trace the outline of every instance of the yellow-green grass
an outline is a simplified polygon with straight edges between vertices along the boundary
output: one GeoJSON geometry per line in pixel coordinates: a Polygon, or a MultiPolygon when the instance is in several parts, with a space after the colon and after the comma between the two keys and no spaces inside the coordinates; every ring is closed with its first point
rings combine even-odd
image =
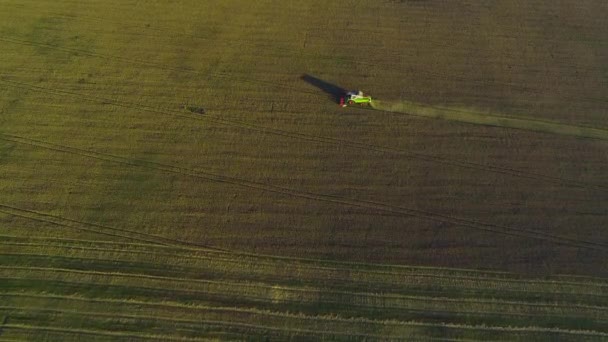
{"type": "MultiPolygon", "coordinates": [[[[327,3],[319,0],[289,1],[90,1],[82,3],[63,1],[6,0],[0,3],[0,268],[2,304],[0,339],[58,340],[285,339],[372,339],[377,338],[511,340],[605,338],[607,254],[606,211],[607,178],[606,141],[586,137],[606,130],[605,24],[606,5],[597,0],[576,4],[503,0],[490,5],[472,3],[373,1],[327,3]],[[338,87],[360,88],[386,104],[409,100],[439,108],[482,108],[489,113],[522,113],[527,116],[493,127],[336,106],[331,95],[301,79],[306,73],[338,87]],[[588,130],[568,135],[553,126],[529,126],[530,122],[558,122],[588,130]],[[205,115],[190,111],[188,107],[205,108],[205,115]]],[[[478,114],[464,119],[478,123],[478,114]]]]}

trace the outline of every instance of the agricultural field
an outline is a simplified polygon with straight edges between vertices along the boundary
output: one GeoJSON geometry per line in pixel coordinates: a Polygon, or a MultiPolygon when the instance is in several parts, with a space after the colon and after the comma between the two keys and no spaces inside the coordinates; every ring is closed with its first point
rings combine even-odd
{"type": "Polygon", "coordinates": [[[184,341],[219,340],[608,340],[608,41],[608,4],[604,1],[480,1],[362,0],[333,1],[155,0],[143,1],[1,0],[0,9],[0,341],[139,340],[184,341]],[[358,88],[375,97],[371,107],[338,107],[341,92],[358,88]]]}

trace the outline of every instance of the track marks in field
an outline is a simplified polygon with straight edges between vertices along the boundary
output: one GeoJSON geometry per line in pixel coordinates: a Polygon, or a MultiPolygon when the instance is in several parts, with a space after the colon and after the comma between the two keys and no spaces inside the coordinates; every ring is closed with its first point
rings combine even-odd
{"type": "Polygon", "coordinates": [[[52,215],[31,210],[23,209],[0,203],[0,212],[10,215],[41,222],[57,226],[113,237],[126,238],[134,241],[152,244],[158,244],[168,246],[175,246],[219,249],[202,245],[194,244],[190,242],[175,240],[160,236],[148,234],[132,230],[111,227],[96,223],[84,222],[52,215]]]}
{"type": "MultiPolygon", "coordinates": [[[[123,320],[146,321],[165,324],[169,323],[183,331],[184,327],[179,325],[187,325],[193,330],[201,327],[226,327],[230,329],[236,328],[244,333],[258,330],[278,332],[290,336],[306,336],[310,337],[317,336],[366,339],[382,339],[387,336],[373,334],[357,333],[323,329],[286,328],[262,323],[252,324],[237,322],[229,317],[224,320],[217,320],[173,318],[160,316],[121,314],[112,314],[101,312],[84,312],[73,310],[41,308],[30,307],[27,311],[45,314],[57,314],[74,317],[82,315],[91,319],[102,318],[106,319],[111,318],[123,320]]],[[[330,324],[345,323],[349,325],[359,324],[372,325],[377,325],[381,327],[392,327],[393,329],[415,327],[450,329],[484,330],[495,331],[506,331],[522,333],[530,333],[537,332],[594,337],[608,336],[602,332],[596,331],[578,331],[556,328],[547,328],[534,326],[522,327],[480,326],[475,325],[434,323],[425,323],[413,321],[387,322],[355,319],[342,319],[338,317],[313,317],[302,315],[294,317],[288,313],[282,313],[278,315],[283,321],[298,320],[316,320],[321,323],[330,324]]],[[[238,310],[240,314],[248,314],[254,318],[260,319],[254,316],[261,316],[265,314],[258,312],[249,312],[245,310],[238,310]]],[[[0,307],[0,310],[19,310],[15,307],[0,307]]],[[[19,324],[11,324],[9,327],[23,326],[19,324]]],[[[435,340],[435,338],[427,337],[424,340],[435,340]]],[[[439,338],[443,341],[448,341],[452,339],[439,338]]],[[[116,333],[115,336],[123,336],[125,335],[116,333]]],[[[83,329],[74,329],[79,332],[83,329]]],[[[186,341],[192,340],[187,337],[186,341]]]]}
{"type": "MultiPolygon", "coordinates": [[[[451,324],[436,324],[413,322],[409,322],[412,326],[429,329],[434,327],[444,332],[452,330],[458,330],[473,331],[480,330],[485,332],[494,334],[501,333],[512,333],[520,336],[525,333],[536,334],[566,335],[564,338],[575,336],[582,338],[601,338],[608,335],[601,332],[589,331],[577,331],[554,328],[540,328],[536,327],[522,328],[506,327],[461,325],[451,324]]],[[[117,332],[87,329],[60,328],[53,326],[43,326],[27,324],[11,324],[6,326],[12,330],[37,331],[69,334],[71,336],[78,334],[88,336],[102,336],[116,338],[134,338],[148,340],[173,341],[211,341],[208,339],[203,339],[184,337],[174,337],[174,335],[153,335],[139,334],[131,332],[117,332]]],[[[384,335],[360,334],[349,334],[343,332],[319,335],[316,331],[299,329],[291,331],[317,338],[323,337],[326,338],[333,336],[335,338],[357,337],[364,340],[384,340],[388,337],[384,335]]],[[[485,340],[439,337],[431,337],[425,334],[417,334],[423,341],[465,341],[472,342],[485,340]]],[[[286,331],[286,329],[258,326],[246,324],[235,324],[229,324],[229,326],[239,327],[248,330],[255,328],[262,328],[262,333],[270,331],[274,333],[286,331]]],[[[414,341],[412,333],[407,334],[407,340],[414,341]]],[[[216,326],[227,326],[224,324],[216,324],[216,326]]],[[[541,338],[547,335],[541,335],[536,338],[541,338]]]]}
{"type": "MultiPolygon", "coordinates": [[[[0,295],[3,304],[0,311],[11,311],[15,318],[6,329],[11,337],[16,336],[12,327],[31,324],[38,325],[66,329],[66,336],[83,336],[80,330],[93,329],[121,336],[122,332],[140,334],[140,325],[156,327],[153,333],[166,334],[170,332],[175,338],[200,336],[200,329],[227,329],[239,335],[263,335],[272,330],[272,336],[328,337],[380,339],[389,330],[393,336],[412,336],[417,333],[444,339],[446,331],[451,330],[449,337],[473,337],[480,332],[510,336],[554,336],[601,339],[607,335],[604,330],[608,317],[608,302],[587,296],[585,288],[599,284],[575,281],[579,286],[572,287],[559,280],[517,279],[511,284],[507,278],[520,276],[501,272],[361,264],[362,274],[350,274],[360,269],[350,263],[277,257],[259,257],[207,250],[203,251],[156,245],[125,245],[122,252],[106,242],[53,239],[51,244],[44,244],[45,238],[6,237],[0,246],[15,246],[17,252],[24,253],[24,258],[10,259],[0,269],[5,286],[0,295]],[[220,268],[225,272],[218,278],[207,268],[201,268],[196,275],[178,270],[176,274],[162,275],[152,274],[157,267],[169,269],[186,261],[187,265],[195,268],[212,262],[217,258],[252,259],[252,268],[248,263],[220,268]],[[385,289],[368,284],[370,274],[387,268],[401,275],[402,283],[385,289]],[[92,255],[98,262],[89,263],[86,270],[48,264],[56,256],[67,257],[77,263],[92,255]],[[427,280],[433,284],[449,283],[448,287],[428,288],[426,294],[417,295],[411,286],[425,286],[411,272],[440,277],[427,280]],[[330,277],[347,284],[316,282],[311,276],[325,276],[317,270],[329,269],[330,277]],[[130,265],[131,253],[137,261],[150,262],[151,268],[121,267],[130,265]],[[267,270],[277,278],[266,278],[257,270],[266,263],[275,265],[267,270]],[[170,256],[175,249],[175,260],[166,260],[154,251],[166,251],[170,256]],[[104,268],[104,255],[112,256],[107,261],[118,266],[110,270],[104,268]],[[151,255],[144,257],[128,246],[145,249],[151,255]],[[34,255],[37,249],[44,251],[37,260],[28,260],[27,255],[34,255]],[[230,273],[234,272],[253,275],[251,281],[230,273]],[[349,290],[349,285],[362,284],[361,290],[349,290]],[[480,290],[462,297],[471,287],[480,290]],[[293,281],[302,277],[306,279],[305,285],[293,281]],[[455,279],[471,277],[467,284],[455,279]],[[59,248],[51,248],[52,244],[64,244],[59,248]],[[311,272],[302,273],[302,265],[311,272]],[[566,291],[563,296],[553,291],[566,291]],[[344,278],[344,271],[353,276],[344,278]],[[196,261],[199,256],[210,257],[196,261]],[[517,291],[509,294],[509,287],[517,291]],[[97,254],[105,248],[107,253],[97,254]]],[[[599,287],[592,292],[605,293],[599,287]]]]}
{"type": "MultiPolygon", "coordinates": [[[[215,174],[201,170],[194,170],[177,166],[141,160],[123,158],[118,156],[85,150],[67,146],[54,144],[12,135],[0,133],[0,139],[37,147],[126,165],[171,173],[239,187],[261,191],[266,191],[286,196],[301,198],[314,201],[330,203],[338,205],[361,208],[375,212],[382,212],[402,216],[419,218],[434,222],[445,223],[495,233],[545,241],[581,248],[598,250],[608,252],[608,244],[600,242],[571,238],[547,233],[540,231],[506,226],[484,222],[416,209],[392,205],[385,203],[349,198],[305,191],[242,179],[228,176],[215,174]]],[[[5,209],[19,210],[21,209],[3,205],[5,209]]],[[[139,241],[149,242],[140,238],[139,241]]]]}
{"type": "Polygon", "coordinates": [[[237,253],[232,251],[208,249],[194,249],[181,246],[167,246],[156,244],[147,244],[94,240],[83,240],[27,236],[29,237],[20,237],[9,235],[0,235],[4,240],[0,241],[0,245],[11,245],[27,247],[53,247],[96,251],[119,252],[125,254],[139,254],[172,256],[177,258],[196,259],[205,260],[205,264],[214,260],[226,261],[233,260],[237,257],[243,260],[248,260],[256,265],[276,265],[282,263],[291,265],[297,263],[298,269],[302,268],[317,272],[322,271],[336,271],[340,269],[349,269],[349,273],[358,272],[364,272],[356,278],[362,278],[367,274],[390,275],[425,276],[438,279],[443,278],[455,280],[469,280],[492,279],[502,282],[513,283],[521,282],[547,285],[556,283],[608,287],[608,283],[602,278],[557,275],[545,280],[523,280],[511,273],[497,271],[414,266],[339,261],[268,255],[243,252],[237,253]]]}
{"type": "Polygon", "coordinates": [[[0,75],[0,81],[14,87],[28,89],[59,96],[71,96],[85,101],[109,104],[119,107],[145,111],[163,115],[169,115],[192,120],[200,120],[238,129],[244,129],[263,134],[269,134],[287,138],[313,142],[320,144],[332,145],[380,153],[396,154],[404,158],[414,159],[457,167],[501,174],[521,178],[533,179],[549,183],[582,188],[597,191],[608,191],[608,187],[597,184],[591,184],[574,180],[555,177],[508,168],[491,165],[486,165],[439,157],[382,146],[335,138],[311,135],[271,128],[234,120],[229,120],[208,115],[191,115],[181,111],[162,110],[137,103],[114,100],[102,97],[82,94],[69,91],[47,88],[7,79],[6,75],[0,75]]]}
{"type": "Polygon", "coordinates": [[[237,302],[245,306],[259,306],[273,308],[281,307],[291,310],[297,307],[304,311],[314,311],[320,307],[331,308],[330,312],[340,313],[355,309],[361,314],[378,315],[407,318],[413,315],[442,316],[447,315],[462,322],[470,322],[469,317],[475,317],[475,320],[500,317],[514,319],[520,326],[528,323],[527,319],[538,318],[550,318],[559,320],[577,318],[593,318],[599,324],[605,320],[607,311],[605,307],[578,307],[567,304],[508,302],[498,300],[454,299],[435,297],[407,296],[390,293],[379,293],[340,291],[317,287],[304,287],[289,285],[272,285],[261,282],[250,282],[222,280],[209,280],[164,276],[156,276],[140,273],[130,273],[80,270],[44,267],[0,266],[0,277],[8,283],[12,281],[20,282],[25,281],[56,283],[68,288],[83,288],[95,284],[109,290],[127,294],[142,293],[138,297],[155,294],[161,298],[167,297],[175,297],[185,301],[230,303],[237,302]]]}
{"type": "MultiPolygon", "coordinates": [[[[239,336],[244,340],[251,340],[251,329],[261,334],[265,339],[269,338],[269,332],[273,335],[286,332],[296,333],[296,337],[307,337],[313,339],[333,337],[348,338],[352,339],[357,338],[364,340],[383,340],[387,337],[383,335],[361,334],[354,334],[342,332],[319,332],[315,330],[295,329],[289,329],[241,323],[235,323],[215,321],[206,321],[198,323],[198,329],[200,332],[201,327],[230,328],[234,328],[245,331],[243,336],[239,336]]],[[[56,332],[68,334],[71,336],[78,334],[90,336],[105,336],[115,338],[134,338],[148,340],[173,341],[217,341],[217,339],[181,337],[176,337],[173,335],[153,335],[139,334],[131,332],[119,332],[85,329],[60,328],[53,326],[42,326],[27,324],[12,324],[8,327],[15,330],[33,331],[56,332]]],[[[464,341],[461,339],[435,338],[422,335],[425,341],[464,341]]],[[[432,324],[421,324],[413,323],[414,326],[432,327],[432,324]]],[[[278,335],[284,338],[291,339],[295,337],[292,335],[278,335]]],[[[463,329],[473,330],[475,327],[464,326],[463,329]]],[[[482,341],[480,340],[466,339],[466,341],[482,341]]],[[[444,329],[443,325],[434,325],[440,328],[444,329]]],[[[452,328],[459,328],[455,324],[452,328]]],[[[412,334],[408,334],[410,338],[412,334]]]]}
{"type": "Polygon", "coordinates": [[[54,326],[47,326],[28,324],[7,324],[5,329],[34,332],[57,333],[67,334],[73,338],[75,334],[87,336],[103,336],[109,338],[123,338],[143,340],[172,341],[190,341],[194,342],[205,341],[210,341],[206,338],[196,338],[176,337],[173,335],[154,335],[141,333],[129,332],[87,329],[66,328],[62,328],[54,326]]]}
{"type": "MultiPolygon", "coordinates": [[[[62,256],[50,253],[0,253],[0,258],[4,260],[4,267],[13,267],[18,264],[19,268],[32,267],[38,271],[37,264],[45,264],[44,270],[64,270],[94,272],[101,274],[125,275],[131,274],[169,279],[188,279],[216,284],[259,284],[259,287],[274,291],[284,289],[302,289],[306,292],[331,294],[336,297],[356,297],[385,298],[384,302],[391,300],[410,303],[409,307],[440,304],[455,308],[468,305],[483,305],[526,308],[530,310],[541,309],[560,312],[566,309],[574,309],[589,313],[601,313],[608,314],[608,298],[603,287],[582,283],[553,282],[549,281],[539,282],[524,280],[515,281],[457,276],[451,278],[440,274],[436,275],[411,273],[395,274],[400,277],[401,282],[392,280],[390,275],[381,275],[377,278],[372,271],[360,272],[361,278],[373,278],[379,281],[360,280],[352,276],[346,285],[339,276],[344,269],[323,270],[324,276],[314,274],[314,266],[307,270],[294,262],[292,266],[302,273],[296,281],[284,282],[292,274],[285,272],[269,272],[270,267],[259,266],[240,261],[236,255],[233,259],[234,263],[223,262],[219,265],[216,259],[209,259],[209,265],[181,266],[178,261],[165,262],[153,260],[133,261],[118,257],[106,258],[102,255],[85,255],[84,251],[79,251],[77,256],[62,256]],[[227,271],[232,269],[239,270],[235,272],[227,271]],[[420,291],[423,286],[426,290],[420,291]]],[[[68,249],[62,253],[75,253],[68,249]]]]}
{"type": "MultiPolygon", "coordinates": [[[[71,316],[82,315],[92,319],[99,318],[107,319],[110,318],[124,320],[146,321],[165,324],[169,323],[173,326],[178,326],[182,324],[190,325],[192,330],[206,326],[226,326],[234,329],[234,327],[258,330],[274,330],[283,333],[304,333],[311,335],[319,334],[326,335],[336,335],[354,337],[373,337],[380,338],[380,335],[348,333],[344,332],[321,330],[312,330],[292,328],[280,328],[275,326],[262,324],[250,324],[237,322],[232,318],[228,316],[225,320],[189,319],[169,317],[157,315],[127,314],[108,313],[96,311],[90,311],[86,312],[73,310],[44,308],[45,307],[26,307],[28,308],[5,306],[0,306],[0,310],[20,311],[20,310],[45,314],[59,314],[71,316]]],[[[296,320],[315,320],[331,322],[342,321],[339,317],[323,319],[325,317],[317,317],[302,315],[295,315],[287,313],[275,313],[265,312],[261,310],[251,310],[235,308],[217,307],[208,307],[204,309],[213,312],[219,312],[227,314],[234,313],[249,315],[251,318],[260,319],[254,316],[273,316],[285,321],[296,320]]],[[[366,324],[383,324],[376,322],[370,321],[366,324]]],[[[354,320],[348,321],[342,320],[352,324],[354,320]]],[[[141,306],[148,303],[142,302],[141,306]]]]}
{"type": "MultiPolygon", "coordinates": [[[[174,309],[182,309],[193,313],[203,311],[210,311],[232,313],[244,313],[265,317],[287,318],[308,321],[316,321],[337,322],[353,324],[396,325],[402,326],[410,324],[410,322],[385,321],[365,318],[361,317],[353,318],[344,318],[335,315],[331,316],[323,315],[311,316],[300,313],[296,314],[285,312],[276,312],[251,308],[225,307],[219,307],[207,306],[196,304],[185,305],[177,302],[150,302],[131,300],[127,303],[134,305],[146,307],[151,309],[158,308],[165,309],[169,308],[174,309]]],[[[7,294],[7,296],[24,297],[40,299],[45,299],[60,300],[90,303],[115,304],[125,304],[122,301],[109,299],[91,299],[67,296],[47,295],[25,294],[7,294]]],[[[152,315],[150,318],[156,317],[152,315]]]]}
{"type": "MultiPolygon", "coordinates": [[[[239,304],[240,312],[244,308],[255,308],[253,312],[260,312],[270,318],[275,314],[267,310],[285,309],[292,313],[293,307],[300,308],[295,312],[312,312],[317,316],[300,315],[300,321],[315,321],[318,316],[323,320],[324,314],[319,316],[319,303],[327,310],[332,322],[353,321],[336,319],[347,313],[349,318],[353,308],[357,308],[357,323],[365,323],[370,317],[372,322],[383,322],[388,321],[390,325],[410,319],[437,316],[452,317],[451,322],[458,325],[467,324],[471,325],[482,324],[486,326],[508,319],[513,328],[530,328],[530,319],[535,319],[539,329],[553,328],[556,322],[565,322],[555,326],[564,328],[570,326],[569,320],[576,316],[587,320],[587,328],[600,327],[606,316],[606,307],[578,307],[576,300],[566,303],[536,303],[503,301],[492,298],[488,300],[441,298],[442,292],[436,292],[437,297],[417,297],[396,295],[388,293],[338,291],[324,287],[304,287],[272,283],[254,283],[226,281],[210,281],[179,277],[160,277],[137,273],[105,272],[43,267],[0,267],[3,278],[14,287],[13,281],[24,281],[30,285],[19,286],[19,293],[10,292],[0,295],[5,298],[18,297],[26,299],[31,296],[52,301],[70,299],[70,293],[82,293],[87,299],[74,299],[86,302],[90,294],[98,294],[97,290],[87,288],[92,285],[104,287],[103,298],[94,297],[91,302],[108,309],[112,303],[131,304],[144,313],[153,312],[141,307],[137,302],[149,297],[170,299],[169,303],[161,302],[168,310],[178,309],[186,302],[188,310],[204,309],[208,300],[234,304],[235,299],[239,304]],[[34,284],[38,287],[50,286],[51,293],[23,293],[23,290],[34,284]],[[379,319],[378,312],[383,312],[387,319],[379,319]],[[131,296],[129,300],[121,301],[122,296],[131,296]]],[[[483,292],[488,291],[483,285],[479,285],[483,292]]],[[[210,311],[222,311],[221,307],[210,311]]],[[[289,274],[283,281],[294,276],[289,274]]],[[[85,310],[90,310],[91,306],[85,306],[85,310]]],[[[151,303],[152,307],[160,303],[151,303]]],[[[346,332],[350,329],[339,329],[346,332]]],[[[33,300],[38,305],[40,301],[33,300]]],[[[23,307],[25,313],[28,307],[23,307]]]]}
{"type": "MultiPolygon", "coordinates": [[[[136,272],[147,276],[176,277],[187,275],[189,279],[195,280],[237,283],[254,283],[265,284],[267,289],[276,291],[281,284],[291,288],[304,288],[312,291],[321,290],[326,293],[328,289],[341,289],[329,291],[335,295],[356,297],[369,295],[414,303],[451,305],[455,307],[462,305],[493,305],[555,310],[568,308],[589,312],[603,312],[608,314],[608,298],[603,287],[582,283],[575,284],[564,282],[537,282],[525,280],[516,281],[455,276],[455,279],[441,275],[407,273],[391,275],[382,274],[378,275],[368,271],[358,273],[364,278],[377,280],[361,280],[352,278],[345,284],[345,279],[339,278],[344,269],[320,270],[324,276],[314,274],[314,267],[306,269],[294,262],[293,266],[303,275],[286,283],[291,274],[284,272],[271,272],[276,269],[276,265],[257,265],[244,262],[236,257],[232,260],[220,261],[209,258],[209,265],[181,266],[178,261],[160,262],[153,260],[137,261],[93,255],[63,257],[48,253],[31,253],[0,253],[4,266],[17,265],[21,267],[32,267],[42,263],[47,268],[86,271],[109,272],[113,274],[132,274],[136,272]]],[[[63,253],[75,253],[68,249],[63,253]]]]}
{"type": "Polygon", "coordinates": [[[466,123],[517,129],[539,132],[564,135],[608,141],[608,130],[585,126],[571,125],[553,121],[533,119],[528,117],[520,117],[500,115],[489,113],[481,113],[466,109],[444,107],[418,104],[407,101],[396,102],[384,101],[375,101],[373,107],[378,110],[424,117],[462,122],[466,123]]]}
{"type": "MultiPolygon", "coordinates": [[[[102,306],[107,305],[137,305],[138,307],[151,308],[142,311],[152,311],[153,308],[176,309],[183,309],[194,312],[199,311],[217,311],[240,312],[258,313],[269,316],[274,316],[279,317],[284,316],[299,317],[305,320],[325,320],[349,322],[388,324],[400,324],[407,323],[404,321],[396,322],[392,320],[371,319],[364,317],[359,317],[343,318],[339,316],[292,314],[281,312],[251,308],[211,306],[197,303],[185,304],[173,301],[143,301],[135,299],[131,299],[127,301],[111,298],[93,298],[70,295],[62,295],[45,293],[25,292],[8,292],[6,293],[0,293],[0,298],[5,298],[31,300],[35,300],[39,299],[60,302],[75,302],[81,305],[86,304],[93,304],[102,306]]],[[[449,298],[429,297],[419,297],[418,300],[429,300],[433,301],[450,300],[449,298]]],[[[524,302],[516,303],[507,303],[499,301],[486,301],[487,304],[512,304],[524,305],[528,304],[524,302]]],[[[557,308],[560,305],[547,304],[538,305],[540,306],[557,308]]],[[[578,309],[577,307],[566,304],[563,308],[578,309]]],[[[466,303],[477,302],[469,300],[460,302],[466,303]]],[[[598,307],[597,309],[606,309],[606,307],[598,307]]],[[[484,303],[483,300],[478,303],[484,303]]]]}

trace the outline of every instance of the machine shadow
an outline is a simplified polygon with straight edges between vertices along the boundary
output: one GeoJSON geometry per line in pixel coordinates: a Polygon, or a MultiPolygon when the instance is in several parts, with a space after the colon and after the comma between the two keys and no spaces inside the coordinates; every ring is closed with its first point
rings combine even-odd
{"type": "Polygon", "coordinates": [[[347,90],[334,84],[328,82],[308,74],[303,74],[300,78],[306,82],[318,88],[330,96],[332,100],[336,103],[340,103],[340,98],[344,96],[347,90]]]}

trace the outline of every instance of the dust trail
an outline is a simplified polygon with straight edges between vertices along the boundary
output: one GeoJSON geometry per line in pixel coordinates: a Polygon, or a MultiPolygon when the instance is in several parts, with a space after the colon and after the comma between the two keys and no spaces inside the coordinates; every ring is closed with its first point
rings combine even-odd
{"type": "Polygon", "coordinates": [[[546,120],[535,119],[523,116],[508,116],[499,114],[478,112],[468,108],[436,106],[437,105],[426,105],[408,101],[378,101],[374,100],[372,106],[374,109],[411,115],[449,120],[482,125],[503,127],[549,133],[604,140],[608,140],[608,130],[606,129],[575,125],[546,120]]]}

